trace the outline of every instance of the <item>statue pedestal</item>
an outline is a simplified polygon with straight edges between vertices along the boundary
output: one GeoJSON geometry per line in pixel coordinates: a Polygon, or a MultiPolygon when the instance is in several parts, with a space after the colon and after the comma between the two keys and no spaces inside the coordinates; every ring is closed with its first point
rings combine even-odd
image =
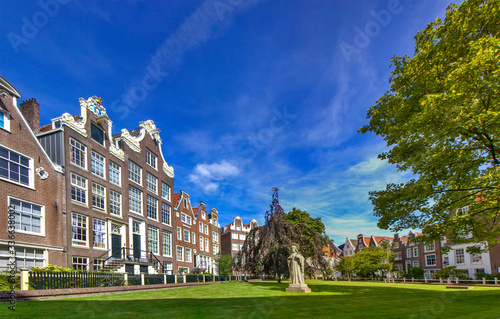
{"type": "Polygon", "coordinates": [[[310,290],[312,289],[308,288],[307,284],[289,284],[288,288],[285,290],[288,292],[294,292],[309,293],[312,291],[310,290]]]}

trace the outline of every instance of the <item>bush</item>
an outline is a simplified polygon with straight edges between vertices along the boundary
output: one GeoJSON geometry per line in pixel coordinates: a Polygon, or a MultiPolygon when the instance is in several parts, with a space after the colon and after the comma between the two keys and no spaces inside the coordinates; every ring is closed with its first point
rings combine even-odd
{"type": "Polygon", "coordinates": [[[468,278],[468,270],[464,269],[456,269],[456,266],[450,266],[439,270],[437,270],[434,275],[434,278],[438,279],[440,278],[444,279],[451,278],[455,278],[464,279],[468,278]]]}
{"type": "Polygon", "coordinates": [[[413,278],[418,279],[423,279],[424,277],[424,271],[422,268],[418,267],[412,267],[410,266],[407,273],[403,275],[406,279],[410,279],[413,278]]]}
{"type": "Polygon", "coordinates": [[[48,264],[48,265],[42,268],[40,267],[33,267],[32,266],[31,271],[38,272],[61,272],[65,273],[74,272],[80,272],[80,270],[76,270],[71,268],[66,267],[62,267],[54,265],[48,264]]]}
{"type": "Polygon", "coordinates": [[[19,276],[11,277],[10,275],[0,275],[0,291],[11,291],[11,284],[10,282],[12,277],[14,280],[14,284],[15,288],[14,290],[20,290],[20,278],[19,276]]]}

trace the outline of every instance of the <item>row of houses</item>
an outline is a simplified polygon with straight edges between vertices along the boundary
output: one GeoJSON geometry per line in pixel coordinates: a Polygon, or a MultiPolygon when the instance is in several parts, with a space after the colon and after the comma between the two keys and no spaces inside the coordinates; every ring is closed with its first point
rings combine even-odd
{"type": "Polygon", "coordinates": [[[356,239],[346,238],[346,242],[338,246],[342,252],[342,256],[351,256],[357,253],[365,247],[379,246],[383,246],[385,241],[395,254],[394,267],[394,271],[399,271],[408,272],[410,267],[418,267],[424,270],[424,277],[430,279],[437,270],[451,266],[468,271],[468,276],[475,279],[477,273],[483,273],[494,274],[500,272],[500,245],[489,251],[478,253],[471,253],[467,252],[467,248],[476,244],[454,244],[448,240],[436,241],[426,244],[418,240],[422,233],[410,231],[407,235],[401,236],[395,233],[393,237],[377,236],[367,236],[359,234],[356,239]],[[441,247],[449,247],[450,249],[447,253],[443,253],[441,247]]]}
{"type": "Polygon", "coordinates": [[[194,271],[216,273],[218,268],[215,261],[219,253],[237,253],[250,229],[258,226],[256,219],[245,225],[238,216],[230,225],[221,228],[217,209],[207,207],[204,202],[195,203],[186,191],[174,192],[174,170],[163,157],[160,131],[152,120],[139,122],[139,128],[132,130],[122,129],[120,133],[113,134],[113,125],[99,97],[79,98],[80,114],[74,116],[68,113],[52,119],[48,125],[40,126],[40,107],[34,98],[18,104],[21,95],[8,81],[0,76],[0,208],[0,221],[0,270],[6,269],[11,255],[15,252],[18,269],[29,269],[50,264],[84,270],[105,270],[135,273],[143,272],[184,273],[194,271]],[[15,235],[10,232],[6,220],[14,220],[15,235]]]}

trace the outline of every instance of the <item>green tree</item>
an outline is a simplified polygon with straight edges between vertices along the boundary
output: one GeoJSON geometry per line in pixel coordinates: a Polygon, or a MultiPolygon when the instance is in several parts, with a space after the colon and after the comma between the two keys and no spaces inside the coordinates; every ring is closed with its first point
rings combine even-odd
{"type": "Polygon", "coordinates": [[[223,276],[231,276],[233,272],[233,256],[230,254],[224,254],[219,257],[219,260],[215,261],[219,264],[217,264],[218,268],[220,264],[219,274],[223,276]]]}
{"type": "Polygon", "coordinates": [[[279,203],[278,192],[278,188],[273,188],[273,198],[270,210],[266,212],[265,220],[265,224],[259,227],[254,228],[250,231],[240,252],[236,261],[235,265],[238,269],[242,269],[249,273],[258,274],[264,274],[276,277],[280,283],[282,278],[288,278],[289,274],[287,259],[289,255],[292,243],[298,244],[300,253],[309,261],[305,263],[305,270],[306,274],[311,276],[319,272],[326,273],[328,267],[328,263],[322,250],[324,242],[324,238],[310,227],[303,223],[298,223],[294,225],[287,221],[286,214],[279,203]]]}
{"type": "Polygon", "coordinates": [[[334,269],[342,273],[342,275],[346,276],[347,280],[350,281],[352,276],[354,273],[356,269],[355,260],[355,258],[351,256],[343,256],[339,261],[334,267],[334,269]]]}
{"type": "Polygon", "coordinates": [[[389,147],[389,151],[379,154],[380,158],[396,165],[399,170],[413,172],[414,178],[403,184],[388,184],[385,190],[370,192],[370,198],[374,206],[375,215],[379,217],[378,227],[396,232],[410,228],[422,228],[425,242],[446,237],[454,242],[497,242],[500,234],[500,119],[500,38],[500,8],[498,0],[468,0],[459,5],[452,4],[448,7],[445,18],[435,20],[417,34],[414,56],[392,57],[393,71],[389,80],[391,87],[367,112],[369,124],[361,128],[360,133],[372,132],[383,137],[389,147]],[[468,214],[457,214],[463,207],[468,207],[468,214]]]}
{"type": "Polygon", "coordinates": [[[448,267],[435,271],[434,276],[434,278],[438,279],[440,278],[444,279],[451,278],[466,278],[468,275],[468,270],[466,269],[457,269],[456,266],[448,266],[448,267]]]}
{"type": "Polygon", "coordinates": [[[286,216],[287,221],[292,225],[300,223],[307,225],[311,228],[318,234],[322,235],[328,242],[330,240],[326,234],[326,228],[322,221],[321,222],[321,217],[314,218],[310,216],[310,214],[305,211],[303,211],[294,207],[291,212],[287,213],[286,216]]]}
{"type": "Polygon", "coordinates": [[[363,278],[372,277],[379,271],[388,271],[388,265],[386,262],[387,255],[385,250],[379,247],[371,246],[373,247],[367,247],[363,249],[359,252],[353,256],[355,265],[355,271],[358,276],[363,278]]]}
{"type": "Polygon", "coordinates": [[[404,274],[404,277],[407,279],[413,279],[411,278],[418,279],[423,279],[424,277],[424,271],[422,268],[418,267],[414,267],[410,266],[406,274],[404,274]]]}

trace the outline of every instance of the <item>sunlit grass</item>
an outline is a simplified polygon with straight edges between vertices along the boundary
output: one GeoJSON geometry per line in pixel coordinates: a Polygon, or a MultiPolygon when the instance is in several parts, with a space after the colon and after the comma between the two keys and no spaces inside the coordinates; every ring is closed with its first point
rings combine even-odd
{"type": "Polygon", "coordinates": [[[448,289],[443,285],[395,284],[356,282],[312,281],[307,282],[312,290],[310,294],[290,293],[284,292],[289,282],[279,283],[272,281],[244,283],[223,283],[178,289],[137,292],[40,301],[18,302],[15,313],[7,309],[8,303],[0,304],[0,318],[7,318],[146,318],[500,318],[500,288],[476,287],[472,290],[460,290],[448,289]]]}

